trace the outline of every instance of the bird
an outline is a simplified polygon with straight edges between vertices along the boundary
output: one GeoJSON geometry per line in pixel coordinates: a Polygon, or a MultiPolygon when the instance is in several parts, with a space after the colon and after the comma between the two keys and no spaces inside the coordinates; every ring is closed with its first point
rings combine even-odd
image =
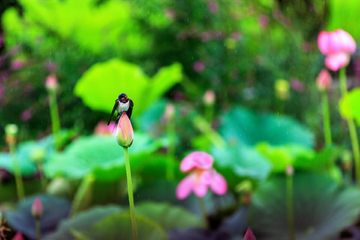
{"type": "Polygon", "coordinates": [[[118,113],[116,119],[116,124],[117,124],[119,120],[122,113],[125,111],[130,120],[133,108],[134,105],[132,100],[128,98],[126,94],[125,93],[121,93],[115,101],[115,103],[111,113],[110,118],[107,125],[109,125],[112,119],[116,109],[118,113]]]}

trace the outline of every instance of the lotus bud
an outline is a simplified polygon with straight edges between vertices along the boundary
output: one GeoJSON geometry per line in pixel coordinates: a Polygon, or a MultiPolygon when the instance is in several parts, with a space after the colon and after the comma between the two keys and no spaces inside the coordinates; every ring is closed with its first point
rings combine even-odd
{"type": "Polygon", "coordinates": [[[330,74],[326,69],[322,69],[317,78],[317,86],[320,91],[329,91],[327,90],[331,89],[332,82],[332,78],[330,74]]]}
{"type": "Polygon", "coordinates": [[[206,105],[213,105],[215,101],[215,95],[214,91],[210,90],[207,90],[204,95],[203,100],[206,105]]]}
{"type": "Polygon", "coordinates": [[[30,158],[33,162],[37,163],[39,162],[43,162],[43,161],[45,157],[46,153],[45,149],[41,147],[38,147],[33,150],[32,150],[30,154],[30,158]]]}
{"type": "Polygon", "coordinates": [[[251,229],[249,228],[251,227],[249,227],[246,232],[244,238],[244,240],[256,240],[256,239],[251,229]]]}
{"type": "Polygon", "coordinates": [[[45,83],[45,87],[48,89],[46,90],[53,91],[57,90],[58,86],[58,82],[57,77],[53,74],[49,75],[46,79],[45,83]]]}
{"type": "Polygon", "coordinates": [[[175,108],[173,104],[169,103],[168,103],[165,108],[165,112],[164,116],[167,122],[171,119],[173,118],[175,112],[175,108]]]}
{"type": "Polygon", "coordinates": [[[289,99],[290,95],[289,88],[290,90],[290,85],[288,81],[283,79],[279,79],[275,81],[275,94],[278,99],[285,100],[289,99]]]}
{"type": "Polygon", "coordinates": [[[119,120],[117,127],[117,140],[119,145],[126,148],[131,146],[133,142],[134,136],[134,134],[131,122],[126,113],[127,112],[123,112],[119,120]]]}
{"type": "Polygon", "coordinates": [[[286,176],[293,176],[294,172],[294,169],[292,165],[290,165],[286,167],[286,172],[285,170],[286,176]]]}
{"type": "Polygon", "coordinates": [[[5,126],[6,140],[6,141],[9,145],[14,144],[15,144],[16,140],[16,136],[18,132],[18,128],[17,125],[13,124],[8,124],[5,126]]]}
{"type": "Polygon", "coordinates": [[[43,212],[43,207],[41,202],[39,198],[36,198],[32,206],[32,209],[31,209],[33,217],[37,220],[40,220],[41,216],[42,218],[43,212]]]}

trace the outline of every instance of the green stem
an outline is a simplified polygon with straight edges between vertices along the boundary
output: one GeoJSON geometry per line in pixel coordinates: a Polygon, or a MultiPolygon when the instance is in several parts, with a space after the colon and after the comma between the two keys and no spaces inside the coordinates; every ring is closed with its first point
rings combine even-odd
{"type": "Polygon", "coordinates": [[[36,228],[37,240],[41,240],[41,231],[40,220],[37,219],[35,220],[36,224],[36,228]]]}
{"type": "Polygon", "coordinates": [[[60,141],[59,137],[60,127],[60,121],[59,117],[58,108],[56,97],[56,91],[54,90],[50,90],[48,91],[49,95],[49,103],[51,118],[52,124],[52,128],[55,141],[55,148],[58,149],[59,147],[60,141]]]}
{"type": "Polygon", "coordinates": [[[215,104],[206,104],[205,107],[205,117],[206,119],[210,124],[211,125],[213,121],[214,105],[215,104]]]}
{"type": "Polygon", "coordinates": [[[92,174],[88,174],[90,175],[85,176],[82,181],[76,193],[72,204],[72,208],[70,213],[70,217],[75,215],[82,209],[86,208],[91,199],[92,191],[93,184],[95,180],[95,178],[92,174]]]}
{"type": "Polygon", "coordinates": [[[209,224],[206,211],[205,203],[203,198],[198,197],[200,210],[202,216],[204,220],[204,222],[209,229],[209,224]]]}
{"type": "Polygon", "coordinates": [[[123,146],[125,159],[126,172],[127,182],[128,192],[129,204],[130,208],[131,220],[132,225],[133,233],[134,240],[138,240],[138,235],[136,221],[135,211],[133,195],[132,180],[131,174],[130,163],[128,153],[128,148],[124,147],[123,146]]]}
{"type": "Polygon", "coordinates": [[[286,176],[286,194],[287,212],[287,217],[289,233],[289,240],[295,240],[294,222],[293,205],[293,174],[286,176]]]}
{"type": "MultiPolygon", "coordinates": [[[[360,187],[360,159],[359,144],[356,127],[353,119],[347,119],[347,121],[349,129],[350,137],[352,145],[353,153],[355,164],[355,173],[357,186],[360,187]]],[[[347,93],[346,78],[346,76],[345,67],[344,67],[340,69],[340,85],[342,96],[345,97],[347,93]]]]}
{"type": "Polygon", "coordinates": [[[173,116],[168,119],[167,130],[167,136],[169,141],[168,152],[168,159],[166,167],[166,179],[169,180],[174,180],[174,174],[173,159],[175,159],[175,136],[176,138],[175,124],[173,120],[173,116]]]}
{"type": "Polygon", "coordinates": [[[25,195],[24,192],[24,188],[23,184],[21,171],[17,158],[16,153],[15,144],[11,143],[13,144],[9,144],[10,151],[12,158],[13,162],[14,172],[15,177],[16,187],[18,198],[19,200],[23,200],[25,195]]]}
{"type": "Polygon", "coordinates": [[[329,106],[327,93],[326,91],[322,91],[321,93],[322,101],[323,120],[323,124],[325,140],[325,143],[327,147],[331,145],[332,144],[331,129],[330,117],[329,110],[329,106]]]}
{"type": "Polygon", "coordinates": [[[47,183],[46,181],[43,169],[43,164],[44,163],[41,162],[37,163],[37,167],[39,172],[40,172],[40,179],[42,188],[45,192],[47,183]]]}

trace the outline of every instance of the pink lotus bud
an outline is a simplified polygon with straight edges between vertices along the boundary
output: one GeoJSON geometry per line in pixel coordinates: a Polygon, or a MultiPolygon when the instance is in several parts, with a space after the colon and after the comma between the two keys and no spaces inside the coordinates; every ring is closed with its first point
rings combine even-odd
{"type": "Polygon", "coordinates": [[[11,239],[14,240],[23,240],[24,239],[21,233],[22,232],[17,232],[16,235],[11,239]]]}
{"type": "Polygon", "coordinates": [[[327,91],[327,90],[331,89],[332,82],[332,78],[330,74],[326,69],[322,69],[317,78],[317,86],[319,90],[323,91],[323,90],[327,91]]]}
{"type": "Polygon", "coordinates": [[[33,217],[37,220],[40,220],[41,216],[42,218],[43,212],[43,207],[41,202],[39,198],[36,198],[32,206],[32,213],[33,217]]]}
{"type": "Polygon", "coordinates": [[[23,68],[24,64],[24,61],[21,59],[15,59],[15,60],[11,62],[11,64],[10,68],[13,70],[18,70],[22,68],[23,68]]]}
{"type": "Polygon", "coordinates": [[[249,228],[251,227],[249,227],[246,232],[245,237],[244,235],[244,240],[256,240],[256,239],[251,229],[249,228]]]}
{"type": "Polygon", "coordinates": [[[332,55],[341,52],[349,54],[354,53],[356,49],[356,44],[354,40],[350,34],[341,29],[339,29],[332,32],[328,32],[324,31],[320,32],[320,33],[317,40],[318,40],[318,46],[320,51],[325,55],[332,55]]]}
{"type": "Polygon", "coordinates": [[[292,165],[290,165],[286,167],[286,171],[285,172],[287,176],[292,176],[294,173],[294,169],[292,165]]]}
{"type": "Polygon", "coordinates": [[[204,95],[203,100],[206,105],[213,105],[215,101],[215,95],[214,91],[210,90],[207,90],[204,95]]]}
{"type": "Polygon", "coordinates": [[[205,68],[205,64],[203,62],[199,61],[198,61],[194,63],[193,66],[194,71],[198,73],[202,72],[205,68]]]}
{"type": "Polygon", "coordinates": [[[127,112],[123,112],[119,120],[117,127],[117,140],[119,145],[126,148],[131,146],[133,142],[134,136],[134,134],[131,122],[126,113],[127,112]]]}
{"type": "Polygon", "coordinates": [[[58,82],[57,77],[53,74],[49,75],[46,79],[45,83],[45,87],[49,90],[56,90],[58,87],[58,82]]]}

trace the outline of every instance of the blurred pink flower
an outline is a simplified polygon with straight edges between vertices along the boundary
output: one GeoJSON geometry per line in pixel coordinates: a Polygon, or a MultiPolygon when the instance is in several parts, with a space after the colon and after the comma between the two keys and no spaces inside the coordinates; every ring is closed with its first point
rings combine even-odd
{"type": "Polygon", "coordinates": [[[332,82],[332,78],[330,74],[326,69],[322,69],[317,78],[317,86],[319,90],[329,90],[331,88],[332,82]]]}
{"type": "Polygon", "coordinates": [[[269,23],[269,19],[267,15],[263,14],[261,14],[258,18],[258,22],[261,27],[263,28],[267,28],[269,23]]]}
{"type": "Polygon", "coordinates": [[[176,18],[176,14],[174,10],[170,8],[166,8],[165,10],[165,14],[166,18],[168,18],[170,20],[174,20],[176,18]]]}
{"type": "Polygon", "coordinates": [[[209,32],[205,32],[201,33],[200,37],[203,42],[207,42],[212,39],[212,34],[209,32]]]}
{"type": "Polygon", "coordinates": [[[49,90],[55,91],[58,87],[58,81],[56,75],[52,74],[48,76],[45,81],[45,87],[49,90]]]}
{"type": "Polygon", "coordinates": [[[26,110],[24,110],[21,114],[21,120],[25,122],[32,118],[32,114],[30,110],[28,109],[26,110]]]}
{"type": "Polygon", "coordinates": [[[218,12],[219,7],[217,2],[215,1],[210,1],[208,4],[208,8],[209,12],[213,13],[213,14],[217,12],[218,12]]]}
{"type": "Polygon", "coordinates": [[[245,234],[244,239],[245,240],[256,240],[256,239],[251,229],[250,228],[249,226],[245,234]]]}
{"type": "Polygon", "coordinates": [[[4,96],[4,87],[3,89],[2,85],[0,85],[0,98],[1,100],[4,96]]]}
{"type": "Polygon", "coordinates": [[[176,192],[177,198],[181,200],[184,199],[193,191],[196,196],[201,197],[205,196],[209,187],[215,193],[219,195],[224,195],[227,191],[227,185],[226,181],[222,175],[216,172],[216,170],[212,168],[213,162],[214,161],[212,156],[204,152],[193,152],[183,159],[180,165],[180,170],[183,172],[189,172],[190,174],[181,181],[177,187],[176,192]]]}
{"type": "Polygon", "coordinates": [[[15,59],[15,60],[11,62],[11,64],[10,68],[13,70],[18,70],[24,67],[24,61],[21,59],[15,59]]]}
{"type": "Polygon", "coordinates": [[[345,66],[349,63],[350,57],[349,55],[355,52],[356,48],[356,44],[354,40],[350,34],[341,29],[339,29],[332,32],[328,32],[324,31],[320,32],[317,40],[319,49],[326,56],[325,61],[325,65],[331,70],[336,71],[345,66]]]}
{"type": "Polygon", "coordinates": [[[209,170],[212,166],[214,161],[213,157],[209,154],[205,152],[197,151],[195,151],[186,156],[182,161],[180,165],[180,170],[183,172],[188,172],[194,169],[209,170]]]}
{"type": "Polygon", "coordinates": [[[304,87],[303,83],[302,83],[297,79],[291,79],[290,85],[292,89],[293,89],[297,92],[302,92],[304,91],[304,87]]]}
{"type": "Polygon", "coordinates": [[[23,240],[23,236],[22,236],[21,232],[17,232],[16,235],[11,239],[14,240],[23,240]]]}
{"type": "Polygon", "coordinates": [[[200,61],[196,61],[193,65],[193,67],[194,71],[198,73],[202,72],[205,68],[205,64],[204,63],[200,61]]]}
{"type": "Polygon", "coordinates": [[[115,122],[111,121],[109,125],[107,125],[107,123],[103,121],[100,121],[96,126],[94,130],[94,134],[99,135],[111,135],[116,136],[116,131],[112,131],[114,130],[116,126],[115,122]]]}
{"type": "Polygon", "coordinates": [[[240,32],[232,32],[230,35],[231,38],[237,41],[238,41],[243,38],[242,37],[242,36],[240,32]]]}

